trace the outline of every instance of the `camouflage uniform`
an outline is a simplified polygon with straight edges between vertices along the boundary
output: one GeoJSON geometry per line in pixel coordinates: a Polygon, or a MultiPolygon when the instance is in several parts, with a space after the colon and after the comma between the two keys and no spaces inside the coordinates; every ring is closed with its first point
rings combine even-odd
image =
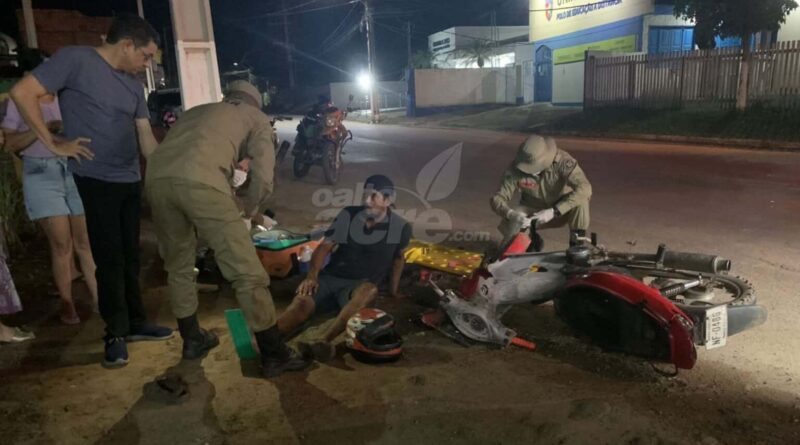
{"type": "Polygon", "coordinates": [[[518,210],[530,216],[539,211],[554,208],[556,217],[539,228],[561,227],[567,224],[572,231],[585,231],[589,225],[589,203],[592,192],[591,185],[575,159],[568,153],[557,148],[554,139],[533,135],[520,148],[516,158],[505,172],[499,189],[491,199],[492,209],[504,219],[498,228],[506,241],[520,231],[520,225],[507,217],[511,210],[518,210]],[[521,194],[519,206],[511,206],[511,200],[518,190],[521,194]]]}

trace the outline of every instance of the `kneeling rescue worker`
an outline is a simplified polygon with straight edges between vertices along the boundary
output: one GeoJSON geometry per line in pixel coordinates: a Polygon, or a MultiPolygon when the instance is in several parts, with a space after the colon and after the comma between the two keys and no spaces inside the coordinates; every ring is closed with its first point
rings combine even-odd
{"type": "MultiPolygon", "coordinates": [[[[536,228],[553,228],[568,225],[570,229],[570,244],[576,236],[585,237],[590,222],[589,205],[592,188],[582,169],[571,155],[557,147],[554,139],[533,134],[520,147],[515,159],[505,172],[500,188],[491,199],[491,207],[503,220],[498,228],[504,238],[500,246],[505,246],[522,228],[526,219],[531,217],[536,220],[536,228]],[[521,191],[520,206],[509,206],[516,191],[521,191]]],[[[543,240],[534,230],[532,240],[533,250],[540,251],[543,247],[543,240]]]]}

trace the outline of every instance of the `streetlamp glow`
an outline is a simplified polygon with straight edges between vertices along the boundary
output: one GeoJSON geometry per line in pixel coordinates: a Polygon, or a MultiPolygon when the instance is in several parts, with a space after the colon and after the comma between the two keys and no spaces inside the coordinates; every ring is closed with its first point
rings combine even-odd
{"type": "Polygon", "coordinates": [[[367,92],[371,91],[372,86],[373,82],[372,76],[367,72],[363,72],[357,76],[357,82],[359,86],[363,91],[367,92]]]}

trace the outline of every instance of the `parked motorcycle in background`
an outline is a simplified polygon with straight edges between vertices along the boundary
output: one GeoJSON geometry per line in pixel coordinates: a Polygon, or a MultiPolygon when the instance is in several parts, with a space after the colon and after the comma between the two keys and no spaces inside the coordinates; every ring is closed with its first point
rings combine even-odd
{"type": "Polygon", "coordinates": [[[342,165],[342,158],[344,146],[352,139],[352,134],[343,124],[345,113],[341,110],[330,105],[307,115],[303,119],[298,125],[297,134],[292,152],[294,157],[293,166],[293,173],[296,178],[301,178],[307,175],[312,165],[322,165],[326,183],[333,185],[337,183],[342,165]]]}
{"type": "Polygon", "coordinates": [[[282,141],[279,139],[275,125],[277,121],[290,121],[293,119],[291,117],[276,115],[270,119],[270,123],[273,129],[273,141],[275,150],[276,158],[276,168],[284,160],[286,155],[291,147],[290,141],[282,141]]]}

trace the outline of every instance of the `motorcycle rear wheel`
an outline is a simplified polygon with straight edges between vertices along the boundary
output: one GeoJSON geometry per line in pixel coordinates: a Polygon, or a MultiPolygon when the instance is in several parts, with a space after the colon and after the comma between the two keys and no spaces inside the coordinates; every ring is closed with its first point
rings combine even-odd
{"type": "Polygon", "coordinates": [[[330,185],[334,185],[338,182],[341,163],[337,146],[334,142],[327,141],[323,145],[323,155],[321,161],[326,182],[330,185]]]}

